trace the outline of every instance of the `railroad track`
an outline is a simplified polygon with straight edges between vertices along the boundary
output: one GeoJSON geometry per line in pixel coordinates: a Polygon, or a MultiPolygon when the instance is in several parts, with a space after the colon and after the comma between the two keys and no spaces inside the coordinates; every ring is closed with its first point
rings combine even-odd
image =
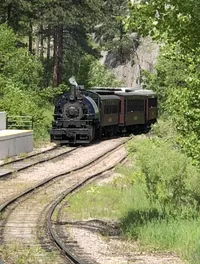
{"type": "Polygon", "coordinates": [[[19,158],[10,161],[1,165],[0,168],[0,179],[4,179],[4,178],[16,173],[36,165],[41,164],[48,161],[64,156],[76,150],[78,148],[74,147],[71,148],[67,147],[53,147],[53,148],[37,153],[32,154],[27,156],[23,158],[19,158]]]}
{"type": "MultiPolygon", "coordinates": [[[[97,178],[104,172],[112,169],[117,164],[125,158],[125,150],[121,158],[118,153],[122,147],[122,143],[121,143],[100,156],[99,157],[89,161],[83,165],[74,169],[54,176],[49,179],[43,181],[6,202],[0,206],[0,213],[4,213],[1,222],[1,232],[0,234],[4,245],[11,243],[15,239],[21,243],[29,245],[35,244],[32,242],[36,240],[36,244],[42,245],[42,248],[55,251],[55,245],[51,243],[54,239],[57,245],[61,248],[70,263],[79,263],[84,264],[83,260],[79,260],[65,248],[65,246],[56,234],[52,219],[52,215],[58,203],[67,195],[75,191],[79,188],[93,179],[97,178]],[[51,237],[51,240],[46,234],[46,227],[51,237]],[[34,235],[31,235],[32,231],[30,230],[34,230],[34,235]],[[109,160],[108,165],[104,163],[109,160]],[[46,226],[46,218],[48,220],[46,226]],[[21,241],[20,237],[24,237],[21,241]]],[[[56,263],[66,263],[66,259],[59,253],[57,257],[60,261],[56,263]]],[[[41,263],[50,263],[48,258],[48,260],[41,263]]],[[[40,258],[44,258],[43,254],[40,258]]]]}
{"type": "MultiPolygon", "coordinates": [[[[77,251],[77,246],[74,247],[74,243],[70,240],[66,240],[66,238],[60,237],[58,229],[57,231],[55,221],[52,220],[52,217],[58,205],[66,198],[71,194],[84,187],[85,185],[102,176],[103,174],[112,170],[119,164],[125,161],[126,157],[122,157],[121,159],[109,167],[105,169],[100,172],[96,173],[93,174],[83,181],[82,182],[63,192],[57,200],[53,203],[48,212],[46,223],[48,230],[49,233],[53,240],[60,249],[73,263],[78,264],[89,264],[90,262],[90,261],[83,259],[85,258],[81,255],[84,255],[84,251],[83,253],[81,249],[78,249],[78,254],[77,251]],[[73,251],[74,253],[71,252],[73,251]]],[[[91,264],[95,264],[93,260],[92,261],[91,259],[91,264]]]]}

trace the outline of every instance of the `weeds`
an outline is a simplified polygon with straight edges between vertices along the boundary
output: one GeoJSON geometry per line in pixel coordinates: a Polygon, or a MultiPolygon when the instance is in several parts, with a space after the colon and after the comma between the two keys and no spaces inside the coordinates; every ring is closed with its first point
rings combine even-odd
{"type": "Polygon", "coordinates": [[[55,261],[55,256],[54,252],[48,252],[44,251],[41,247],[35,246],[25,247],[17,243],[13,243],[6,247],[6,248],[2,246],[0,248],[0,253],[2,256],[2,258],[5,263],[14,264],[26,264],[51,263],[58,263],[56,262],[55,261]],[[46,258],[48,260],[44,262],[43,262],[46,258]]]}

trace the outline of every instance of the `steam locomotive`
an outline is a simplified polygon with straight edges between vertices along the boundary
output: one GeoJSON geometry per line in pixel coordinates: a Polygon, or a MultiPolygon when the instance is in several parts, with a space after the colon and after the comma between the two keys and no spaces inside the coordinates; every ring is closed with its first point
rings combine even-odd
{"type": "Polygon", "coordinates": [[[144,90],[125,88],[97,87],[90,90],[85,90],[75,82],[74,77],[70,78],[71,87],[70,91],[60,96],[60,97],[55,105],[54,116],[50,133],[51,142],[70,144],[78,144],[89,143],[96,138],[100,138],[103,136],[110,136],[116,134],[124,134],[127,132],[131,133],[139,129],[145,130],[152,124],[156,122],[157,116],[157,97],[156,93],[150,90],[144,90]]]}

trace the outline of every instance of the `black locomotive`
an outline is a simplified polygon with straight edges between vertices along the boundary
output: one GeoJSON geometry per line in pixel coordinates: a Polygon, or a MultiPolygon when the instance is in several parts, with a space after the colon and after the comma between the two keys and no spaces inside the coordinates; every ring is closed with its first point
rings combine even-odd
{"type": "Polygon", "coordinates": [[[84,90],[78,85],[73,77],[69,79],[71,84],[72,84],[70,92],[63,94],[58,100],[55,106],[54,119],[50,132],[51,142],[74,144],[79,143],[90,143],[93,139],[120,133],[133,132],[138,129],[147,129],[152,123],[156,122],[157,116],[157,96],[153,91],[147,90],[141,90],[125,88],[97,88],[90,90],[84,90]]]}

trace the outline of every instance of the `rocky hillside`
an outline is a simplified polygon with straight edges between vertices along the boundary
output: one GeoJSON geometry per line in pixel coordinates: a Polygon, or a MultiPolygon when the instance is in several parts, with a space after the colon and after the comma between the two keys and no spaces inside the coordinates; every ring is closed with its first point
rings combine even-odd
{"type": "Polygon", "coordinates": [[[125,86],[130,87],[136,87],[141,84],[140,83],[140,73],[142,69],[145,70],[153,71],[155,62],[159,52],[159,45],[156,43],[152,41],[150,37],[144,39],[143,40],[142,38],[141,43],[138,47],[135,52],[132,52],[128,54],[126,54],[126,57],[123,63],[121,62],[121,58],[112,52],[103,51],[102,56],[101,63],[111,69],[118,79],[123,81],[125,86]]]}

